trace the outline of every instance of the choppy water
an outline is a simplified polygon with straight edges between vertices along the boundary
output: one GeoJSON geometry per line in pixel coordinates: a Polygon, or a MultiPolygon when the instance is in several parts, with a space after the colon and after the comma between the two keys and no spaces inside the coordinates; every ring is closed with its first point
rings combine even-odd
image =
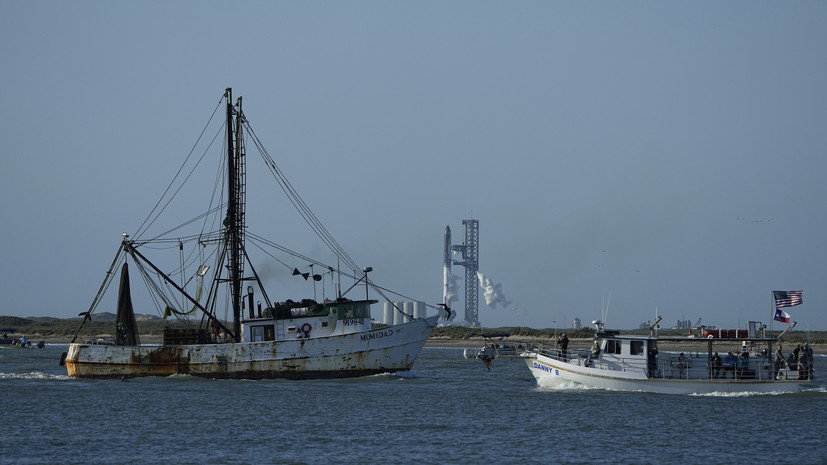
{"type": "MultiPolygon", "coordinates": [[[[489,373],[479,361],[462,359],[462,349],[425,348],[409,374],[383,375],[350,380],[262,381],[208,380],[186,376],[134,379],[127,382],[68,379],[58,361],[64,346],[50,346],[42,350],[0,350],[0,386],[3,420],[0,464],[72,464],[117,463],[131,464],[320,463],[417,463],[510,464],[543,463],[590,464],[730,463],[827,464],[824,434],[827,429],[827,392],[823,380],[806,393],[779,395],[683,396],[613,392],[570,387],[538,388],[523,361],[496,360],[489,373]]],[[[827,377],[827,357],[816,356],[816,373],[827,377]]]]}

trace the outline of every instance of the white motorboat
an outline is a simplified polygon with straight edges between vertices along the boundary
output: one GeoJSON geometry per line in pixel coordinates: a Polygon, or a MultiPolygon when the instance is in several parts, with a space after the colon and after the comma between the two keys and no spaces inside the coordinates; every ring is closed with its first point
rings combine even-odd
{"type": "Polygon", "coordinates": [[[621,335],[616,331],[606,331],[601,327],[596,334],[593,350],[571,351],[563,355],[557,350],[533,349],[522,354],[529,369],[540,386],[572,382],[601,389],[676,394],[705,393],[721,392],[725,393],[742,392],[774,393],[796,392],[813,381],[812,357],[792,367],[776,359],[775,353],[777,338],[751,336],[727,338],[666,337],[629,335],[621,335]],[[669,347],[682,347],[679,352],[659,353],[658,344],[669,343],[669,347]]]}

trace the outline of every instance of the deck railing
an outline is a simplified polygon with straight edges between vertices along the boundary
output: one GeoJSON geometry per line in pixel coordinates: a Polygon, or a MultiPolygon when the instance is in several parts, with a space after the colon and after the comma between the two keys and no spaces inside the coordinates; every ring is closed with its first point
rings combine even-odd
{"type": "Polygon", "coordinates": [[[775,379],[780,380],[799,379],[799,371],[793,367],[788,367],[786,363],[775,372],[772,362],[765,358],[756,358],[750,361],[748,365],[740,364],[733,366],[714,365],[705,357],[690,357],[682,361],[676,356],[670,356],[665,358],[659,358],[658,370],[649,376],[667,379],[685,379],[689,380],[712,379],[748,380],[769,381],[775,379]]]}
{"type": "MultiPolygon", "coordinates": [[[[723,380],[768,381],[775,379],[780,380],[794,380],[799,379],[799,371],[785,364],[774,373],[774,368],[771,360],[763,357],[756,357],[751,360],[748,365],[724,366],[713,366],[706,356],[690,356],[681,361],[677,355],[658,356],[656,366],[650,366],[648,376],[661,379],[710,380],[719,379],[723,380]]],[[[534,351],[558,361],[563,361],[574,365],[601,368],[625,370],[626,366],[623,359],[613,361],[612,365],[604,365],[605,361],[598,357],[594,358],[589,350],[583,349],[575,349],[564,352],[556,348],[528,347],[529,352],[534,351]]]]}

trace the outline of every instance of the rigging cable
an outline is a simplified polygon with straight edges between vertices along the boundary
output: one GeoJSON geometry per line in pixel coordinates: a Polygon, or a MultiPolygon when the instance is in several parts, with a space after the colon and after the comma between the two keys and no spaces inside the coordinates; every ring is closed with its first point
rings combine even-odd
{"type": "Polygon", "coordinates": [[[320,221],[310,209],[283,173],[278,167],[261,142],[249,122],[244,117],[243,121],[251,136],[254,144],[274,177],[291,202],[310,227],[325,244],[350,267],[354,274],[358,274],[360,270],[359,266],[339,244],[327,230],[320,221]]]}
{"type": "MultiPolygon", "coordinates": [[[[133,237],[138,238],[145,231],[144,227],[149,227],[166,207],[174,196],[173,194],[170,199],[150,222],[150,219],[158,208],[161,203],[175,183],[178,178],[206,132],[221,105],[224,100],[224,93],[204,127],[201,133],[183,163],[156,204],[136,231],[133,237]]],[[[204,153],[201,157],[196,165],[204,158],[204,153]]],[[[212,141],[208,147],[212,145],[212,141]]]]}

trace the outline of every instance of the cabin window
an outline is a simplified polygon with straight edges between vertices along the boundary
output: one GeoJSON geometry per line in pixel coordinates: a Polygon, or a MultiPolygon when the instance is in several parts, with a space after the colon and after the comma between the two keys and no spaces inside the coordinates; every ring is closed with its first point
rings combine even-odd
{"type": "Polygon", "coordinates": [[[252,326],[250,329],[251,342],[267,341],[271,341],[275,340],[275,333],[273,325],[258,325],[256,326],[252,326]]]}
{"type": "Polygon", "coordinates": [[[328,327],[329,325],[330,324],[326,321],[322,321],[321,326],[324,327],[328,327]]]}
{"type": "Polygon", "coordinates": [[[308,312],[308,308],[306,307],[301,307],[297,308],[293,308],[289,311],[291,311],[291,316],[294,318],[307,316],[308,312]]]}
{"type": "Polygon", "coordinates": [[[370,306],[362,303],[357,304],[347,305],[342,305],[338,307],[338,319],[341,320],[349,319],[370,318],[370,306]]]}
{"type": "Polygon", "coordinates": [[[621,341],[612,340],[608,340],[607,346],[606,353],[613,354],[620,354],[621,352],[621,341]]]}
{"type": "Polygon", "coordinates": [[[639,355],[643,354],[643,341],[631,341],[630,344],[630,354],[633,355],[639,355]]]}

